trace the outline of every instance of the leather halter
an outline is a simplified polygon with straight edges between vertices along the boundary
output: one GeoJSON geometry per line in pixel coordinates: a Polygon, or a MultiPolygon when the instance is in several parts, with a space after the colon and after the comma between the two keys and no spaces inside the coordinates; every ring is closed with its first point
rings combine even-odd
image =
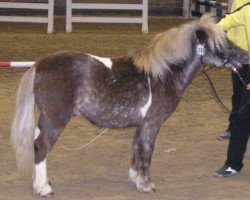
{"type": "MultiPolygon", "coordinates": [[[[230,57],[225,57],[224,55],[217,51],[216,53],[215,51],[215,55],[223,59],[223,66],[225,66],[229,63],[234,60],[234,57],[231,55],[228,56],[230,57]]],[[[204,44],[199,44],[197,47],[197,52],[201,57],[201,64],[205,65],[205,63],[203,63],[203,57],[205,54],[206,50],[205,46],[207,46],[203,43],[204,44]]],[[[237,75],[241,83],[246,87],[247,85],[239,72],[238,72],[236,67],[234,66],[229,66],[233,72],[237,75]]]]}

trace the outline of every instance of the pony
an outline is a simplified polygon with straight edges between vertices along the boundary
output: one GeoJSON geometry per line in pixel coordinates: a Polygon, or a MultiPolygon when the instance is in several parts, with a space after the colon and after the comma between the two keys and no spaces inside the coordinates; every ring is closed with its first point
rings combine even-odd
{"type": "Polygon", "coordinates": [[[39,60],[23,75],[19,89],[15,116],[11,131],[11,141],[14,148],[19,172],[31,171],[33,167],[33,191],[40,196],[48,196],[53,194],[53,190],[47,176],[47,161],[49,153],[66,125],[73,116],[80,115],[98,126],[112,128],[119,127],[119,128],[132,126],[136,127],[133,143],[131,168],[129,170],[129,179],[141,192],[156,192],[155,186],[150,177],[150,166],[156,138],[162,124],[173,112],[177,106],[182,94],[194,77],[202,63],[209,63],[217,66],[240,67],[242,63],[249,62],[246,54],[227,39],[225,34],[216,24],[214,18],[204,14],[201,18],[171,29],[157,35],[148,46],[118,58],[104,58],[80,52],[58,52],[39,60]],[[40,114],[36,124],[34,114],[35,104],[39,108],[40,114]]]}

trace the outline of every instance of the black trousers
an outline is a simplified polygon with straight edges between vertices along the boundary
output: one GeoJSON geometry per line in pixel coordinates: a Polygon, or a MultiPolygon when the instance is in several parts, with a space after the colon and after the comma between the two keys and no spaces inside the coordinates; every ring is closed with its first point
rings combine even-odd
{"type": "MultiPolygon", "coordinates": [[[[237,75],[233,73],[232,75],[233,85],[232,107],[232,111],[229,118],[230,123],[229,128],[232,134],[231,135],[228,148],[227,157],[225,164],[238,171],[242,170],[243,164],[243,158],[246,151],[250,130],[250,90],[247,90],[244,86],[240,81],[237,75]]],[[[240,73],[247,84],[250,83],[250,70],[249,65],[243,65],[243,67],[240,71],[240,73]]]]}

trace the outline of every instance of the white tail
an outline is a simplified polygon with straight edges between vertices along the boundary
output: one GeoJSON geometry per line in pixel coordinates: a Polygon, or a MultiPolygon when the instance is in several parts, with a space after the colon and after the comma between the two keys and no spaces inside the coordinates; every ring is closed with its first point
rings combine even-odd
{"type": "Polygon", "coordinates": [[[28,70],[22,77],[21,81],[17,95],[17,99],[16,110],[13,124],[11,130],[11,142],[14,149],[16,158],[19,175],[27,174],[32,172],[32,167],[34,163],[34,141],[35,119],[35,115],[34,110],[35,104],[33,88],[34,86],[35,68],[34,66],[28,70]]]}

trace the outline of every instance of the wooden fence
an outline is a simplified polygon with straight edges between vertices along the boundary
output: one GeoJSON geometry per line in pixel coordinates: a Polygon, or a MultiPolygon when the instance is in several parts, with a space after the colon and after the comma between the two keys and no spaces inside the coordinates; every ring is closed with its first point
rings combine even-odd
{"type": "Polygon", "coordinates": [[[72,3],[72,0],[66,0],[66,32],[71,32],[72,30],[72,23],[84,23],[82,22],[89,23],[137,23],[142,24],[142,32],[147,34],[148,30],[148,0],[142,0],[142,4],[125,4],[121,3],[117,4],[113,3],[72,3]],[[101,16],[102,17],[95,16],[97,17],[89,16],[73,16],[72,14],[72,10],[139,10],[143,13],[141,17],[107,17],[101,16]]]}
{"type": "Polygon", "coordinates": [[[44,17],[30,16],[0,16],[0,22],[14,22],[41,23],[47,23],[47,33],[53,33],[54,25],[54,0],[48,0],[48,3],[31,3],[11,2],[0,2],[0,9],[18,9],[41,10],[46,10],[48,11],[48,15],[44,17]]]}

